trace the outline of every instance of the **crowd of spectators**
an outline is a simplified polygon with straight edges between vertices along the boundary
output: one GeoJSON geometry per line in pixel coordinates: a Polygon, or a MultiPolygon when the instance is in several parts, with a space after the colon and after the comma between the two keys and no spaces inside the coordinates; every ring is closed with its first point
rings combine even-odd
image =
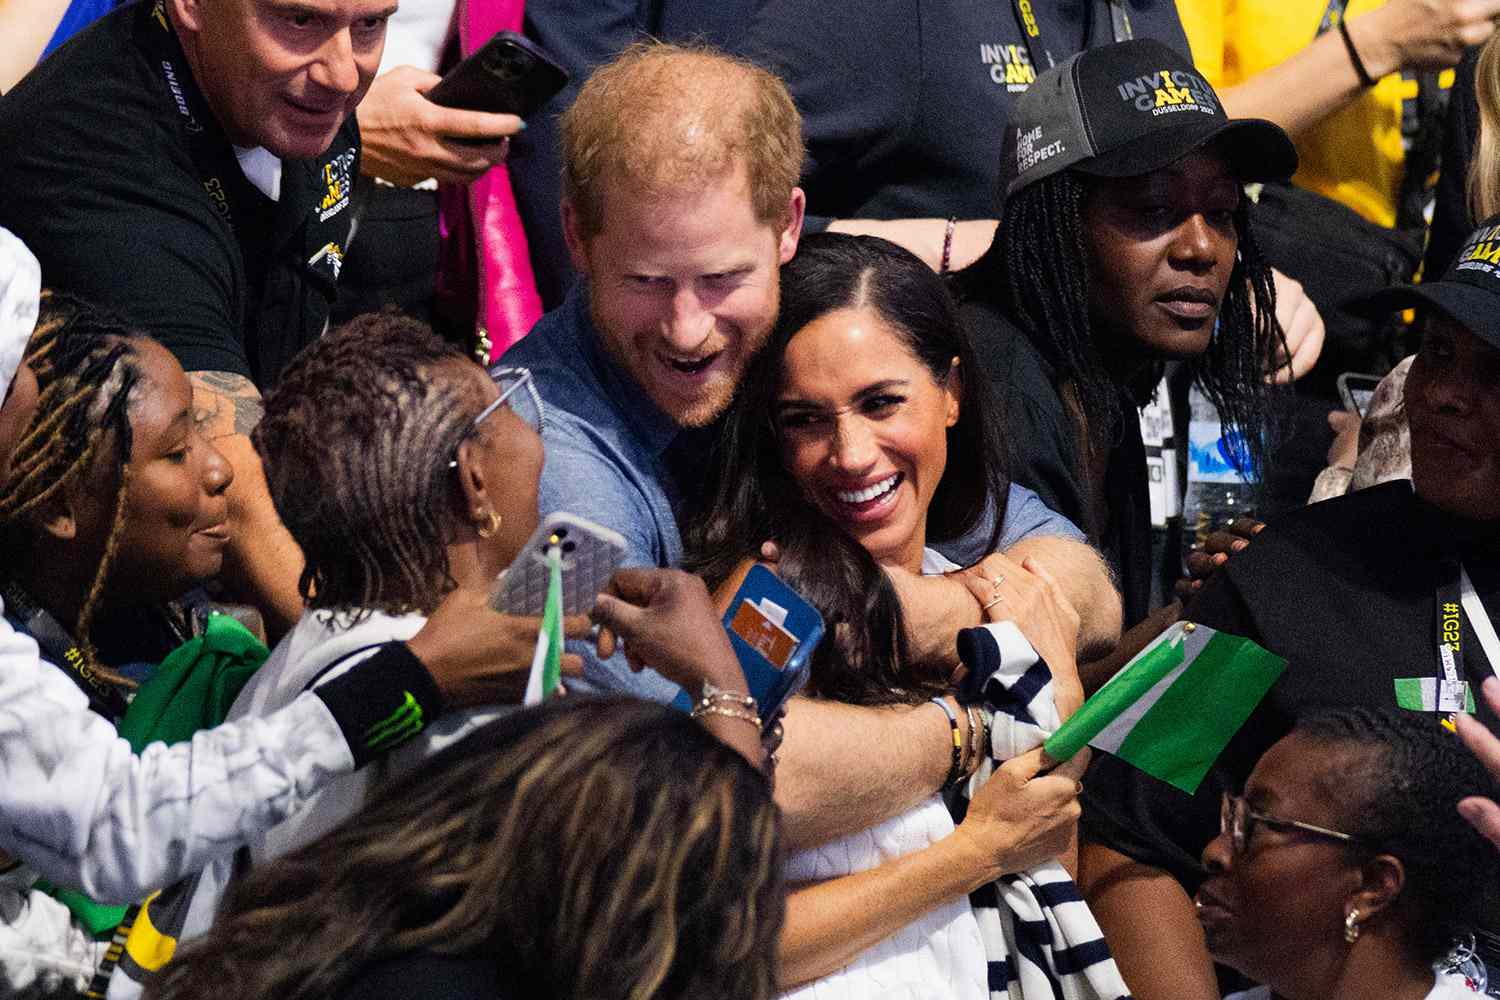
{"type": "Polygon", "coordinates": [[[0,996],[132,998],[854,998],[1441,1000],[1500,992],[1500,574],[1500,0],[1169,0],[644,3],[459,0],[0,0],[0,660],[0,996]],[[1101,750],[1053,760],[1042,742],[1163,630],[1202,627],[1258,644],[1287,666],[1189,793],[1101,750]],[[824,619],[805,688],[765,718],[720,618],[753,568],[770,568],[824,619]],[[546,618],[496,611],[497,582],[554,512],[585,518],[621,539],[621,565],[584,613],[546,618]],[[429,101],[443,73],[503,29],[522,33],[554,56],[571,80],[528,119],[429,101]],[[1236,520],[1194,527],[1174,516],[1203,427],[1189,391],[1216,415],[1217,459],[1256,499],[1236,520]],[[527,683],[560,635],[562,689],[538,707],[527,683]],[[1345,372],[1381,382],[1369,399],[1349,393],[1345,372]]]}

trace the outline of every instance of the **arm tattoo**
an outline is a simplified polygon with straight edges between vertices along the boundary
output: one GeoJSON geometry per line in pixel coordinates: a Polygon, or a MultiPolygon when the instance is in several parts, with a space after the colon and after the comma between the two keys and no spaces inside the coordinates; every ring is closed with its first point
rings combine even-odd
{"type": "Polygon", "coordinates": [[[233,434],[248,436],[260,419],[263,409],[259,392],[248,378],[238,374],[219,371],[201,371],[189,373],[194,388],[193,419],[200,430],[212,439],[233,434]]]}

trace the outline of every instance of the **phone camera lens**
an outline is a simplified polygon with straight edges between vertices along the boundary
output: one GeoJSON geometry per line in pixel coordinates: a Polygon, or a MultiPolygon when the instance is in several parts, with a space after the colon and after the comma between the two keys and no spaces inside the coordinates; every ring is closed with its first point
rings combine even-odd
{"type": "Polygon", "coordinates": [[[491,56],[486,62],[486,69],[498,79],[504,82],[512,82],[518,80],[525,74],[527,67],[527,61],[517,53],[505,52],[499,52],[491,56]]]}

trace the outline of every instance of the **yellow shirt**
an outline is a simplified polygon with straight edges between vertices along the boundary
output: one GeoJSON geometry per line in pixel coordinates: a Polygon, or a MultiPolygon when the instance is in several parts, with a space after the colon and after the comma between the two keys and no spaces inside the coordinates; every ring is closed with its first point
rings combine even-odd
{"type": "MultiPolygon", "coordinates": [[[[1378,81],[1374,87],[1296,138],[1300,167],[1294,179],[1297,184],[1343,203],[1373,223],[1388,227],[1395,226],[1397,201],[1403,176],[1404,150],[1402,131],[1403,102],[1417,97],[1417,82],[1396,72],[1378,81]]],[[[1229,88],[1287,59],[1315,39],[1329,0],[1176,0],[1197,68],[1218,89],[1229,88]]],[[[1354,18],[1380,7],[1386,0],[1349,0],[1345,17],[1354,18]]],[[[1451,86],[1452,71],[1441,74],[1441,86],[1451,86]]]]}

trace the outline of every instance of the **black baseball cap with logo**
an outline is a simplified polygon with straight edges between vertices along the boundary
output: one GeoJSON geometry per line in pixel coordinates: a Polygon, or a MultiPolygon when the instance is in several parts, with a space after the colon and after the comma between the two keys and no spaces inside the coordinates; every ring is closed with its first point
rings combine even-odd
{"type": "Polygon", "coordinates": [[[1137,39],[1084,50],[1038,76],[1034,84],[1015,99],[1004,135],[1000,175],[1002,201],[1033,183],[1067,169],[1105,177],[1131,177],[1157,170],[1215,141],[1238,179],[1245,182],[1287,179],[1297,168],[1297,151],[1283,129],[1266,119],[1228,119],[1215,91],[1186,58],[1165,44],[1149,39],[1137,39]]]}
{"type": "Polygon", "coordinates": [[[1494,215],[1471,234],[1441,279],[1414,285],[1394,286],[1372,294],[1349,307],[1351,311],[1364,315],[1382,315],[1411,308],[1436,310],[1449,317],[1492,346],[1500,348],[1500,215],[1494,215]]]}

